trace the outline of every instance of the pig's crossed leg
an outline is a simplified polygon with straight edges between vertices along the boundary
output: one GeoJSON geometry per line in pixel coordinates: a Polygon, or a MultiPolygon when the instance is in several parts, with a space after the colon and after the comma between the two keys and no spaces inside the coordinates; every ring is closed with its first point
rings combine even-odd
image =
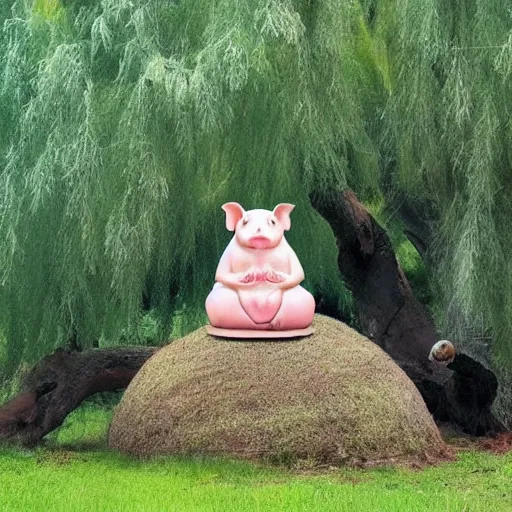
{"type": "Polygon", "coordinates": [[[305,289],[299,285],[284,291],[282,303],[278,312],[274,318],[270,323],[270,330],[281,330],[302,329],[310,326],[314,318],[315,306],[315,302],[313,296],[305,289]]]}
{"type": "Polygon", "coordinates": [[[252,320],[241,306],[238,294],[235,290],[226,287],[220,283],[216,283],[206,300],[206,310],[211,323],[215,327],[230,329],[288,330],[308,327],[312,322],[314,314],[315,304],[313,296],[299,285],[284,292],[281,307],[271,322],[258,324],[252,320]]]}
{"type": "Polygon", "coordinates": [[[212,326],[227,329],[258,329],[262,330],[269,329],[269,323],[256,324],[247,314],[241,305],[237,291],[225,286],[220,283],[216,283],[208,296],[205,304],[208,317],[212,326]]]}

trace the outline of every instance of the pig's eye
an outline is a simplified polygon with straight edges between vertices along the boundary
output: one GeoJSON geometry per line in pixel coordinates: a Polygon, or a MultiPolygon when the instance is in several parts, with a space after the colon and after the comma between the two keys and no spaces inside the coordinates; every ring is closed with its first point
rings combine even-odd
{"type": "Polygon", "coordinates": [[[271,221],[272,225],[275,225],[276,223],[272,218],[271,221]]]}
{"type": "Polygon", "coordinates": [[[248,219],[244,219],[242,223],[243,227],[244,226],[248,223],[248,219]]]}

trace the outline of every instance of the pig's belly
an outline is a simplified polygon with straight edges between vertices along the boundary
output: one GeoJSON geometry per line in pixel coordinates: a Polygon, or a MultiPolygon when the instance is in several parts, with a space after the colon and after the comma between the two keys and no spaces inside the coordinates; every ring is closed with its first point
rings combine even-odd
{"type": "Polygon", "coordinates": [[[281,306],[283,294],[282,290],[273,287],[261,286],[238,291],[240,302],[244,310],[251,319],[257,324],[270,322],[275,316],[281,306]]]}

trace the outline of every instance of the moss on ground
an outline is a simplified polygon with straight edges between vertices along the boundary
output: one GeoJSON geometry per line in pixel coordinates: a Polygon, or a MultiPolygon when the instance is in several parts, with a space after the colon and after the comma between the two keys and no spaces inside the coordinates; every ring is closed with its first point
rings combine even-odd
{"type": "Polygon", "coordinates": [[[314,319],[315,335],[289,341],[256,341],[224,340],[212,337],[202,328],[162,348],[143,367],[131,383],[115,412],[109,435],[109,446],[143,457],[164,454],[225,454],[286,464],[304,460],[317,464],[367,465],[394,462],[423,463],[448,458],[450,454],[417,389],[401,369],[375,344],[340,322],[318,314],[314,319]]]}

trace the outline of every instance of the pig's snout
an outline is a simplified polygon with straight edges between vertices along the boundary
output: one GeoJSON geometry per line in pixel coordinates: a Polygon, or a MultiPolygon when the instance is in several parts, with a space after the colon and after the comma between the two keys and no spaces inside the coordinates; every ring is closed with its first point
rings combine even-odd
{"type": "Polygon", "coordinates": [[[270,238],[269,234],[265,231],[262,227],[258,226],[251,236],[251,238],[255,237],[262,238],[270,238]]]}

